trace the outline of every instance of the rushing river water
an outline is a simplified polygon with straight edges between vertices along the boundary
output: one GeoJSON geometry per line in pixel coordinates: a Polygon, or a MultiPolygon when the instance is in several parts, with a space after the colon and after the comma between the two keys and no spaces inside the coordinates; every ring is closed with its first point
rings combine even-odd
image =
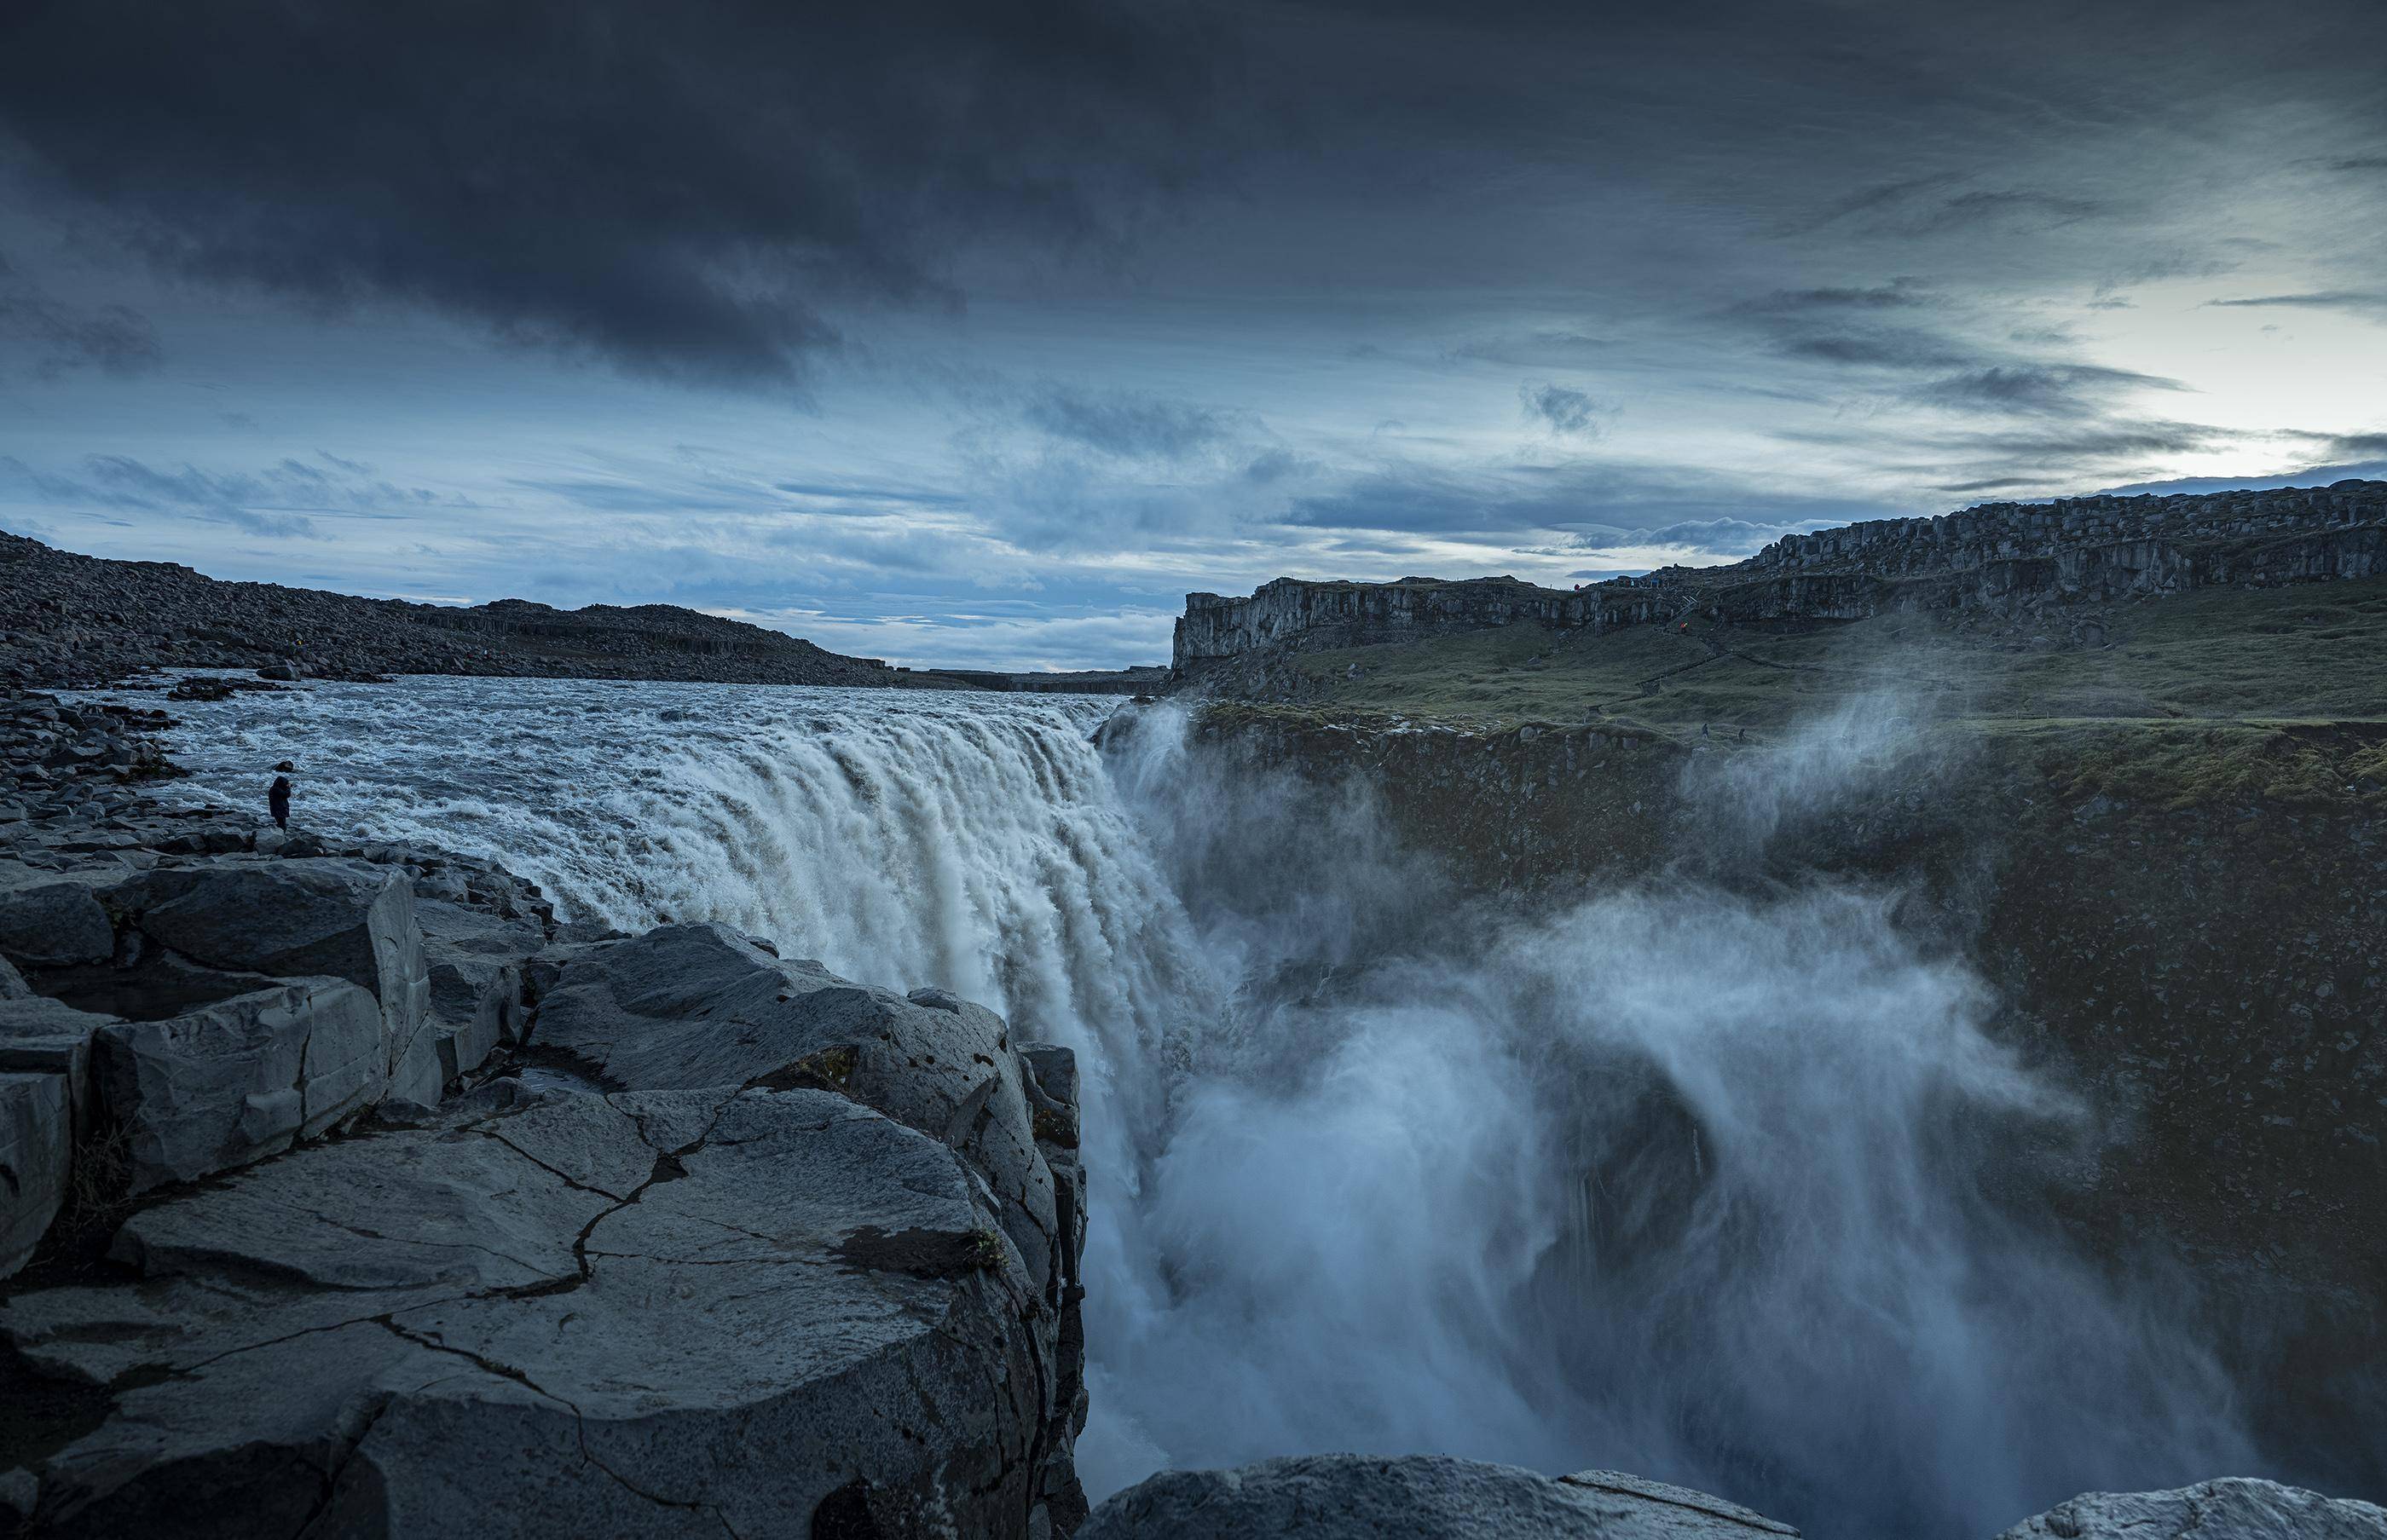
{"type": "MultiPolygon", "coordinates": [[[[2078,1110],[2021,1070],[1978,1029],[1989,1004],[1963,961],[1924,953],[1895,930],[1884,898],[1821,883],[1761,900],[1658,881],[1509,913],[1458,895],[1426,859],[1391,841],[1364,800],[1188,754],[1179,716],[1163,708],[1097,750],[1110,699],[432,677],[178,705],[177,755],[196,774],[166,793],[261,809],[273,762],[297,761],[296,826],[486,854],[540,883],[566,914],[633,928],[663,918],[723,920],[868,983],[947,986],[1081,1054],[1093,1207],[1086,1299],[1094,1412],[1079,1460],[1095,1496],[1164,1464],[1210,1465],[1307,1450],[1442,1451],[1548,1469],[1623,1468],[1711,1490],[1836,1535],[1985,1534],[2082,1489],[2158,1486],[2254,1466],[2228,1384],[2191,1337],[2175,1284],[2080,1259],[2022,1205],[1991,1202],[1983,1172],[2016,1131],[2058,1141],[2078,1110]]],[[[1768,795],[1831,796],[1830,764],[1804,748],[1768,795]]]]}

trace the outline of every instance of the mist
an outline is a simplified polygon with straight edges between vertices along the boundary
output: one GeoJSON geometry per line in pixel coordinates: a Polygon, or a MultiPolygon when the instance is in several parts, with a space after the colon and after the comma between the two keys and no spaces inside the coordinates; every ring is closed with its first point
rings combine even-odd
{"type": "Polygon", "coordinates": [[[2087,1254],[2045,1215],[2044,1186],[2094,1141],[2088,1112],[1986,1034],[1996,1000],[1944,939],[1901,933],[1902,894],[1816,878],[1724,887],[1684,874],[1758,848],[1929,751],[1919,707],[1887,694],[1850,700],[1765,751],[1686,776],[1717,845],[1626,887],[1573,893],[1528,912],[1464,898],[1421,857],[1400,850],[1365,791],[1185,751],[1182,719],[1165,710],[1114,734],[1113,770],[1157,846],[1197,936],[1244,966],[1233,1011],[1191,1054],[1137,1216],[1156,1281],[1132,1319],[1108,1323],[1104,1409],[1133,1435],[1080,1444],[1090,1489],[1135,1479],[1134,1454],[1208,1466],[1307,1450],[1442,1451],[1561,1471],[1593,1465],[1642,1471],[1846,1534],[1987,1534],[2084,1488],[2164,1485],[2252,1458],[2229,1380],[2194,1332],[2198,1304],[2188,1281],[2147,1257],[2087,1254]]]}
{"type": "Polygon", "coordinates": [[[1694,757],[1681,787],[1709,834],[1660,870],[1513,901],[1474,894],[1400,836],[1362,777],[1296,774],[1232,741],[1196,741],[1186,711],[1050,699],[863,692],[426,680],[191,704],[183,799],[239,801],[266,745],[307,763],[313,817],[513,862],[575,918],[720,920],[873,985],[942,985],[1002,1009],[1020,1040],[1065,1042],[1080,1055],[1092,1218],[1083,1272],[1092,1413],[1076,1461],[1096,1499],[1153,1471],[1312,1451],[1445,1452],[1560,1471],[1602,1466],[1676,1481],[1833,1535],[1988,1534],[2084,1489],[2150,1489],[2258,1464],[2192,1281],[2153,1258],[2061,1228],[2052,1200],[2090,1171],[2111,1130],[1992,1033],[1998,1003],[1924,892],[1801,872],[1799,831],[1898,793],[1931,769],[1930,715],[1896,693],[1854,697],[1767,748],[1694,757]]]}

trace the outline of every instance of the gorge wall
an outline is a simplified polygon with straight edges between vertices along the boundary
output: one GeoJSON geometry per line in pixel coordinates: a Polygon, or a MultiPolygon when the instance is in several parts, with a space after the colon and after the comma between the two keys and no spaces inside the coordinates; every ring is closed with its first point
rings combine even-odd
{"type": "Polygon", "coordinates": [[[1611,579],[1569,593],[1503,577],[1452,581],[1410,577],[1386,584],[1277,579],[1246,598],[1191,593],[1175,632],[1172,663],[1180,677],[1201,677],[1221,662],[1272,649],[1313,650],[1370,645],[1523,622],[1595,630],[1699,615],[1720,620],[1858,619],[1898,609],[2016,608],[2065,599],[2109,600],[2223,585],[2255,587],[2387,574],[2387,482],[2343,481],[2328,487],[2058,500],[2043,504],[1991,504],[1938,517],[1870,522],[1781,539],[1743,562],[1710,569],[1667,568],[1645,577],[1611,579]]]}
{"type": "MultiPolygon", "coordinates": [[[[2379,947],[2387,904],[2374,875],[2387,857],[2387,827],[2361,806],[2301,807],[2251,796],[2166,807],[2073,785],[2015,743],[1913,727],[1892,703],[1860,704],[1792,740],[1742,752],[1686,745],[1629,726],[1531,726],[1487,733],[1331,720],[1308,713],[1220,703],[1194,715],[1193,750],[1237,777],[1284,772],[1377,808],[1404,843],[1436,852],[1465,890],[1527,910],[1588,887],[1664,893],[1687,884],[1753,895],[1794,893],[1820,880],[1881,896],[1901,933],[1976,971],[1997,999],[1985,1029],[2090,1108],[2085,1129],[2020,1149],[2001,1182],[2008,1201],[2060,1215],[2086,1249],[2122,1270],[2162,1254],[2196,1270],[2213,1340],[2242,1372],[2262,1423],[2287,1428],[2319,1463],[2387,1487],[2387,1454],[2372,1433],[2387,1416],[2387,1319],[2381,1307],[2387,1259],[2387,1049],[2376,1030],[2387,979],[2379,947]]],[[[2387,730],[2350,725],[2308,728],[2348,754],[2377,746],[2387,730]]]]}

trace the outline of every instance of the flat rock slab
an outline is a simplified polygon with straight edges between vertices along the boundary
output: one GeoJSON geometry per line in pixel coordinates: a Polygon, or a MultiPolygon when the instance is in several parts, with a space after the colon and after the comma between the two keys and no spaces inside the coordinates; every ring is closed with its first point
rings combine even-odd
{"type": "Polygon", "coordinates": [[[2084,1494],[2005,1531],[1999,1540],[2387,1540],[2387,1509],[2358,1500],[2329,1498],[2309,1491],[2259,1479],[2230,1478],[2163,1492],[2084,1494]]]}
{"type": "Polygon", "coordinates": [[[1166,1471],[1111,1497],[1093,1510],[1076,1540],[1208,1540],[1212,1537],[1298,1535],[1315,1540],[1383,1540],[1429,1535],[1465,1540],[1795,1540],[1798,1531],[1717,1497],[1613,1472],[1593,1471],[1555,1479],[1517,1468],[1432,1456],[1397,1458],[1329,1455],[1280,1459],[1223,1471],[1166,1471]]]}
{"type": "Polygon", "coordinates": [[[1053,1176],[1036,1146],[1026,1074],[1000,1016],[946,995],[931,1005],[844,980],[813,962],[782,960],[720,926],[663,926],[634,939],[591,945],[572,954],[540,999],[529,1040],[534,1050],[568,1054],[603,1084],[650,1090],[750,1084],[827,1086],[953,1146],[988,1180],[1003,1205],[1003,1230],[1019,1248],[1040,1292],[1056,1289],[1062,1269],[1053,1176]]]}
{"type": "Polygon", "coordinates": [[[0,1448],[0,1467],[32,1471],[30,1534],[50,1534],[499,1536],[813,1534],[815,1514],[883,1536],[1025,1534],[1051,1395],[1049,1328],[1017,1258],[995,1234],[978,1184],[946,1145],[827,1090],[517,1094],[500,1082],[420,1126],[313,1145],[136,1213],[120,1230],[113,1253],[138,1281],[22,1292],[0,1306],[0,1403],[45,1397],[69,1412],[32,1423],[0,1418],[19,1445],[0,1448]]]}

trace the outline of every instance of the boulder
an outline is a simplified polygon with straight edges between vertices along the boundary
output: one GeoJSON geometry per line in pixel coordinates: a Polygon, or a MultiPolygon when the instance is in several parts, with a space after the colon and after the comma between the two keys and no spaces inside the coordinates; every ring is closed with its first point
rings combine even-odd
{"type": "Polygon", "coordinates": [[[371,994],[346,979],[324,977],[284,982],[159,1021],[119,1022],[96,1033],[95,1076],[107,1117],[127,1135],[130,1191],[134,1193],[250,1164],[332,1129],[381,1101],[388,1083],[381,1010],[371,994]]]}
{"type": "Polygon", "coordinates": [[[2227,1478],[2173,1490],[2140,1493],[2090,1493],[2073,1498],[2003,1532],[1999,1540],[2196,1540],[2225,1536],[2247,1540],[2387,1540],[2387,1509],[2358,1500],[2328,1498],[2312,1492],[2260,1479],[2227,1478]]]}
{"type": "Polygon", "coordinates": [[[316,1145],[144,1209],[123,1225],[111,1254],[128,1277],[17,1294],[0,1306],[0,1398],[82,1395],[80,1416],[56,1426],[0,1418],[0,1467],[32,1471],[30,1534],[486,1536],[803,1534],[1025,1536],[1051,1533],[1040,1505],[1052,1344],[1019,1258],[998,1237],[979,1181],[944,1143],[822,1089],[523,1094],[503,1081],[453,1102],[424,1125],[316,1145]]]}
{"type": "Polygon", "coordinates": [[[0,1003],[32,997],[34,992],[15,966],[4,955],[0,955],[0,1003]]]}
{"type": "Polygon", "coordinates": [[[379,1003],[385,1026],[385,1078],[390,1098],[429,1105],[436,1103],[442,1083],[437,1034],[429,1024],[427,978],[410,878],[401,871],[337,859],[287,859],[263,862],[223,861],[153,869],[114,888],[108,896],[145,937],[203,965],[280,977],[330,975],[371,991],[379,1003]]]}
{"type": "Polygon", "coordinates": [[[89,1071],[91,1043],[96,1031],[118,1018],[77,1009],[60,1001],[36,994],[20,998],[0,1000],[0,1072],[52,1074],[66,1078],[74,1131],[78,1137],[85,1130],[94,1105],[89,1071]]]}
{"type": "Polygon", "coordinates": [[[1057,1296],[1059,1230],[1052,1174],[1036,1146],[1023,1069],[1000,1016],[973,1004],[928,1006],[840,978],[815,962],[781,960],[716,924],[664,926],[634,939],[574,951],[541,993],[530,1040],[536,1049],[570,1054],[600,1084],[649,1091],[706,1087],[815,1085],[836,1091],[954,1147],[983,1176],[1002,1203],[1003,1230],[1020,1249],[1040,1292],[1057,1296]]]}
{"type": "Polygon", "coordinates": [[[49,966],[104,961],[113,954],[116,938],[109,915],[87,881],[14,863],[0,864],[0,955],[21,966],[49,966]]]}
{"type": "Polygon", "coordinates": [[[16,1273],[29,1258],[67,1199],[73,1140],[72,1092],[63,1074],[0,1073],[0,1279],[16,1273]]]}
{"type": "Polygon", "coordinates": [[[418,900],[414,911],[422,931],[430,1009],[436,1019],[442,1079],[448,1081],[479,1067],[499,1044],[519,1041],[524,1024],[524,962],[548,944],[543,929],[532,920],[510,919],[451,903],[418,900]]]}
{"type": "Polygon", "coordinates": [[[1382,1540],[1423,1535],[1509,1540],[1793,1540],[1800,1532],[1718,1497],[1621,1473],[1595,1471],[1555,1479],[1524,1470],[1437,1456],[1395,1458],[1327,1455],[1278,1459],[1224,1471],[1165,1471],[1111,1497],[1092,1511],[1076,1540],[1207,1540],[1213,1536],[1298,1534],[1317,1540],[1382,1540]]]}

